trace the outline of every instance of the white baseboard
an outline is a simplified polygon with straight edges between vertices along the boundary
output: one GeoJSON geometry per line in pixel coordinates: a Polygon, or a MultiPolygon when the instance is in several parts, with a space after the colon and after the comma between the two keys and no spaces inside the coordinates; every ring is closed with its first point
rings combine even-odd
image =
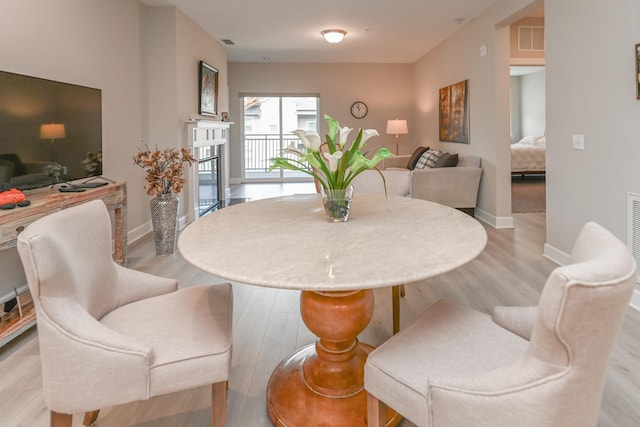
{"type": "Polygon", "coordinates": [[[559,265],[567,265],[570,261],[570,255],[558,249],[547,243],[545,243],[544,246],[543,256],[550,260],[559,265]]]}
{"type": "Polygon", "coordinates": [[[487,212],[477,208],[475,210],[475,217],[480,220],[495,228],[514,228],[514,224],[513,217],[497,217],[487,212]]]}
{"type": "Polygon", "coordinates": [[[230,178],[230,184],[240,184],[242,183],[242,179],[240,178],[230,178]]]}
{"type": "Polygon", "coordinates": [[[130,244],[141,238],[152,231],[152,227],[151,220],[137,227],[128,230],[127,235],[127,240],[128,244],[130,244]]]}

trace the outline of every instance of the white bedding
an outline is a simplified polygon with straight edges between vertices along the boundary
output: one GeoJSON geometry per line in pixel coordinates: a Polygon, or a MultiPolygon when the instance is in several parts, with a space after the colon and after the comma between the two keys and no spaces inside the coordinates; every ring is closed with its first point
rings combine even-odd
{"type": "Polygon", "coordinates": [[[546,161],[546,137],[529,136],[524,138],[517,143],[511,145],[511,169],[512,173],[524,173],[531,172],[540,173],[545,171],[546,161]]]}

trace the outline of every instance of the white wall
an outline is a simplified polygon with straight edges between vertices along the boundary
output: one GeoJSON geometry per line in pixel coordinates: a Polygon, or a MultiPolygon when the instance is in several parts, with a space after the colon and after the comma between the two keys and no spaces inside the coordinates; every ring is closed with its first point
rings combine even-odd
{"type": "Polygon", "coordinates": [[[511,76],[510,81],[510,98],[511,128],[512,142],[516,142],[525,136],[534,135],[539,136],[544,134],[546,128],[545,119],[545,72],[543,70],[519,76],[511,76]]]}
{"type": "Polygon", "coordinates": [[[521,78],[521,114],[520,118],[522,129],[522,136],[533,135],[544,135],[546,126],[545,121],[545,71],[543,70],[537,72],[524,75],[521,78]]]}
{"type": "Polygon", "coordinates": [[[581,227],[586,221],[596,220],[626,242],[626,192],[640,193],[640,100],[636,99],[633,47],[640,41],[640,2],[634,0],[588,1],[566,0],[561,2],[547,2],[545,9],[547,46],[546,64],[547,158],[547,249],[568,253],[581,227]],[[585,151],[572,150],[571,143],[573,133],[585,135],[585,151]]]}
{"type": "Polygon", "coordinates": [[[521,80],[520,76],[510,76],[510,126],[511,144],[518,141],[522,138],[521,115],[521,80]]]}
{"type": "MultiPolygon", "coordinates": [[[[400,154],[410,154],[415,141],[420,138],[416,130],[418,126],[411,121],[412,102],[414,94],[410,64],[281,64],[229,63],[230,111],[232,121],[239,121],[242,108],[240,101],[240,93],[283,94],[320,94],[320,132],[323,136],[327,131],[326,124],[322,118],[325,113],[340,121],[342,126],[377,129],[380,135],[366,142],[372,152],[383,145],[395,152],[395,136],[385,134],[387,120],[399,118],[408,120],[409,134],[400,137],[400,154]],[[366,117],[359,120],[350,116],[350,108],[354,101],[364,101],[369,109],[366,117]]],[[[231,177],[236,180],[241,179],[241,123],[231,127],[231,177]]]]}

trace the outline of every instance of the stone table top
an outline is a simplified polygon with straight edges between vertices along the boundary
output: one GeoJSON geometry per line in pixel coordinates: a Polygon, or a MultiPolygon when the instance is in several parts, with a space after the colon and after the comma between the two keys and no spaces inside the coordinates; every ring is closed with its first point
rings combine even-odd
{"type": "Polygon", "coordinates": [[[342,223],[327,223],[319,194],[287,196],[254,201],[223,208],[193,222],[182,231],[178,243],[179,250],[187,261],[206,272],[236,282],[269,287],[318,291],[338,291],[374,288],[414,282],[450,271],[472,260],[484,249],[487,239],[486,232],[477,220],[459,211],[439,204],[411,198],[370,194],[355,194],[348,222],[342,223]]]}

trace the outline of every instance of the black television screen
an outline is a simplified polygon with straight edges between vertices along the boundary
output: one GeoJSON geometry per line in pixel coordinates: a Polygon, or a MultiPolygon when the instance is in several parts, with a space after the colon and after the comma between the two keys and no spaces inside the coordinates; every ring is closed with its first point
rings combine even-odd
{"type": "Polygon", "coordinates": [[[0,71],[0,182],[12,184],[16,187],[24,190],[51,185],[57,182],[62,182],[102,175],[102,137],[101,90],[82,86],[0,71]]]}

